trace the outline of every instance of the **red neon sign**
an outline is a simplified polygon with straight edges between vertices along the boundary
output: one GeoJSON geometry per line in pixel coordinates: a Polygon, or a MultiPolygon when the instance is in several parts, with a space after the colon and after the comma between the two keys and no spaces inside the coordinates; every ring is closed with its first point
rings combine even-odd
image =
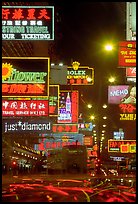
{"type": "Polygon", "coordinates": [[[63,132],[61,133],[66,132],[78,133],[78,124],[53,124],[52,129],[53,133],[56,133],[63,132]]]}
{"type": "Polygon", "coordinates": [[[136,106],[135,106],[131,104],[119,104],[119,107],[123,113],[134,113],[136,109],[136,106]]]}
{"type": "Polygon", "coordinates": [[[45,93],[45,85],[43,84],[2,84],[2,94],[4,95],[8,95],[9,93],[11,97],[11,94],[15,94],[15,95],[19,94],[19,95],[21,94],[25,94],[26,96],[26,94],[30,95],[31,94],[36,94],[34,95],[38,94],[41,95],[45,93]]]}
{"type": "Polygon", "coordinates": [[[119,45],[119,66],[126,67],[136,67],[136,41],[122,41],[124,42],[120,42],[119,45]]]}
{"type": "Polygon", "coordinates": [[[48,100],[15,100],[3,100],[2,103],[2,116],[48,116],[49,109],[49,105],[48,100]]]}
{"type": "Polygon", "coordinates": [[[2,20],[11,20],[9,19],[18,20],[25,19],[25,18],[29,20],[33,20],[37,18],[39,19],[43,19],[50,20],[51,18],[48,13],[48,10],[46,9],[40,9],[39,8],[39,12],[37,11],[38,9],[32,8],[30,9],[24,8],[23,9],[19,8],[15,9],[11,8],[13,9],[9,8],[11,9],[7,8],[8,9],[4,8],[2,10],[2,20]]]}

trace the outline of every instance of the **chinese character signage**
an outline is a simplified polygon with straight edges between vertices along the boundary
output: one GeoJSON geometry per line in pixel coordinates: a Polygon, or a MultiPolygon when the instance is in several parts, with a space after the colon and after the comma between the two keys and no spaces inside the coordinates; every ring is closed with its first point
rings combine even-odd
{"type": "Polygon", "coordinates": [[[88,146],[86,147],[93,146],[93,137],[91,136],[85,136],[83,137],[84,141],[84,145],[88,146]]]}
{"type": "Polygon", "coordinates": [[[61,132],[59,133],[67,132],[78,133],[78,124],[53,124],[52,129],[53,133],[58,133],[61,132]]]}
{"type": "Polygon", "coordinates": [[[83,143],[83,134],[69,133],[55,133],[50,135],[48,134],[41,134],[41,136],[39,140],[39,144],[35,144],[34,149],[37,151],[46,151],[48,149],[61,149],[63,146],[68,145],[75,145],[76,143],[76,141],[78,141],[77,145],[82,145],[83,143]]]}
{"type": "Polygon", "coordinates": [[[58,118],[57,122],[60,123],[77,123],[78,121],[78,91],[74,91],[74,90],[72,91],[68,90],[70,91],[60,91],[59,104],[59,111],[58,118]]]}
{"type": "Polygon", "coordinates": [[[135,105],[131,104],[119,104],[120,112],[121,110],[120,116],[120,120],[134,120],[135,122],[136,118],[136,103],[135,105]]]}
{"type": "Polygon", "coordinates": [[[44,132],[44,133],[48,132],[52,132],[52,125],[51,121],[47,120],[49,119],[44,119],[44,118],[39,120],[35,118],[27,120],[22,118],[18,119],[20,118],[12,118],[8,119],[3,119],[2,124],[2,129],[3,133],[28,133],[26,132],[32,133],[36,132],[40,133],[44,132]]]}
{"type": "Polygon", "coordinates": [[[136,86],[126,85],[119,85],[115,86],[108,86],[108,103],[111,104],[121,104],[119,103],[128,104],[136,104],[136,86]]]}
{"type": "Polygon", "coordinates": [[[92,131],[93,127],[92,123],[79,123],[78,125],[79,131],[92,131]]]}
{"type": "Polygon", "coordinates": [[[119,63],[118,61],[119,67],[136,67],[136,41],[123,41],[119,43],[119,63]]]}
{"type": "Polygon", "coordinates": [[[2,93],[3,97],[5,95],[15,96],[14,95],[18,96],[17,95],[21,96],[19,95],[27,95],[25,96],[29,95],[27,96],[34,95],[44,95],[45,93],[45,84],[28,84],[30,83],[26,84],[4,84],[3,82],[2,87],[2,93]]]}
{"type": "Polygon", "coordinates": [[[41,95],[48,96],[49,94],[49,62],[50,58],[36,57],[3,57],[2,60],[2,90],[3,96],[22,96],[41,95]]]}
{"type": "Polygon", "coordinates": [[[70,85],[93,85],[94,83],[94,69],[92,68],[90,68],[86,66],[80,66],[79,68],[80,63],[75,61],[75,62],[72,63],[72,67],[68,67],[67,70],[67,84],[70,85]]]}
{"type": "Polygon", "coordinates": [[[136,145],[136,140],[114,140],[110,139],[109,141],[108,139],[108,152],[116,152],[129,153],[129,152],[133,153],[130,148],[131,145],[136,145]]]}
{"type": "Polygon", "coordinates": [[[58,116],[59,101],[59,85],[49,85],[49,116],[58,116]]]}
{"type": "Polygon", "coordinates": [[[18,101],[12,100],[2,100],[2,116],[48,116],[49,112],[48,110],[49,108],[48,100],[16,100],[18,101]]]}
{"type": "Polygon", "coordinates": [[[54,7],[52,6],[6,6],[2,6],[2,40],[54,40],[54,7]]]}
{"type": "MultiPolygon", "coordinates": [[[[15,96],[3,96],[2,98],[5,100],[49,100],[49,116],[56,116],[58,115],[59,99],[59,85],[49,85],[49,97],[47,96],[38,96],[38,94],[34,96],[20,96],[22,95],[18,96],[19,95],[15,96]]],[[[34,92],[33,89],[32,92],[34,92]]],[[[3,85],[5,85],[4,83],[3,85]]],[[[9,83],[8,85],[10,85],[9,83]]]]}

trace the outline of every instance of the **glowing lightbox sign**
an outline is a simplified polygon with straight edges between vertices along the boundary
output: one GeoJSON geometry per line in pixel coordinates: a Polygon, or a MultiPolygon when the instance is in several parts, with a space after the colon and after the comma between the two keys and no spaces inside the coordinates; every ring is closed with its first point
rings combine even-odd
{"type": "Polygon", "coordinates": [[[66,132],[78,133],[78,124],[53,124],[52,129],[53,133],[57,133],[59,132],[62,133],[60,132],[64,133],[62,132],[68,133],[66,132]]]}
{"type": "Polygon", "coordinates": [[[136,114],[121,114],[120,112],[120,120],[128,120],[135,121],[136,119],[136,114]]]}
{"type": "Polygon", "coordinates": [[[11,95],[9,96],[18,95],[36,95],[36,94],[40,95],[44,95],[45,93],[45,84],[28,84],[30,83],[26,84],[7,84],[3,83],[2,86],[2,93],[3,97],[5,95],[11,95]]]}
{"type": "Polygon", "coordinates": [[[58,116],[57,123],[77,123],[78,121],[78,91],[72,90],[74,91],[67,90],[69,91],[60,91],[59,102],[59,111],[58,116]]]}
{"type": "Polygon", "coordinates": [[[92,68],[90,68],[86,66],[80,66],[79,68],[80,63],[75,61],[75,62],[72,63],[72,67],[67,67],[67,84],[76,85],[93,85],[94,83],[94,69],[92,68]]]}
{"type": "Polygon", "coordinates": [[[119,104],[119,107],[122,113],[136,113],[136,105],[128,104],[119,104]]]}
{"type": "Polygon", "coordinates": [[[71,133],[55,133],[53,134],[38,134],[41,136],[39,140],[39,144],[35,144],[34,147],[35,150],[38,151],[46,151],[48,149],[61,149],[63,146],[68,145],[76,145],[76,141],[78,141],[77,145],[83,145],[83,134],[71,133]]]}
{"type": "Polygon", "coordinates": [[[2,60],[2,84],[3,84],[2,88],[2,92],[6,95],[34,95],[43,95],[48,96],[49,94],[49,77],[50,67],[49,63],[50,59],[45,57],[3,57],[2,60]]]}
{"type": "Polygon", "coordinates": [[[52,6],[6,6],[2,6],[2,40],[54,40],[54,7],[52,6]]]}
{"type": "Polygon", "coordinates": [[[136,77],[136,67],[129,67],[127,68],[126,69],[126,77],[136,77]]]}
{"type": "Polygon", "coordinates": [[[111,104],[122,104],[120,103],[127,104],[136,104],[136,86],[128,85],[119,85],[115,86],[108,86],[108,103],[111,104]]]}
{"type": "Polygon", "coordinates": [[[119,63],[118,61],[119,67],[136,67],[136,41],[123,41],[119,43],[119,63]]]}
{"type": "MultiPolygon", "coordinates": [[[[16,96],[14,95],[11,96],[11,95],[8,96],[3,94],[3,100],[47,100],[49,103],[49,116],[58,116],[59,100],[59,85],[49,85],[49,97],[47,96],[40,96],[40,94],[36,96],[34,93],[32,97],[30,93],[30,96],[26,94],[26,96],[22,94],[21,96],[21,93],[19,97],[18,93],[16,96]]],[[[32,91],[34,92],[33,89],[32,91]]]]}
{"type": "Polygon", "coordinates": [[[136,140],[114,140],[110,139],[109,141],[108,139],[108,152],[121,152],[122,151],[121,146],[121,144],[123,148],[124,146],[124,152],[125,151],[131,152],[130,151],[130,148],[129,150],[129,151],[128,151],[128,149],[129,148],[126,149],[125,147],[127,146],[128,147],[128,145],[130,147],[130,145],[136,145],[136,140]]]}
{"type": "Polygon", "coordinates": [[[9,100],[2,100],[2,116],[48,116],[49,112],[49,107],[48,100],[20,100],[14,101],[16,100],[11,101],[9,100]]]}

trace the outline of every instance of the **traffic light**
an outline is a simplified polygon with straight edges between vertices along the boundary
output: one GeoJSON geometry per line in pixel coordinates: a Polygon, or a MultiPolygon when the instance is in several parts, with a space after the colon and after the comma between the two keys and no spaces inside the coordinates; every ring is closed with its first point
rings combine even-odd
{"type": "Polygon", "coordinates": [[[14,166],[16,166],[17,162],[16,164],[16,161],[13,161],[12,164],[14,166]]]}

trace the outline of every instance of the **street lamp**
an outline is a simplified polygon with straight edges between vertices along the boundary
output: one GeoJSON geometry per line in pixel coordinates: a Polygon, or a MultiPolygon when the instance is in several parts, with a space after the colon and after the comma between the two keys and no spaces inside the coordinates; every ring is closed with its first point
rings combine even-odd
{"type": "Polygon", "coordinates": [[[105,44],[105,50],[108,51],[112,51],[113,50],[113,46],[111,44],[107,44],[106,46],[105,44]]]}

